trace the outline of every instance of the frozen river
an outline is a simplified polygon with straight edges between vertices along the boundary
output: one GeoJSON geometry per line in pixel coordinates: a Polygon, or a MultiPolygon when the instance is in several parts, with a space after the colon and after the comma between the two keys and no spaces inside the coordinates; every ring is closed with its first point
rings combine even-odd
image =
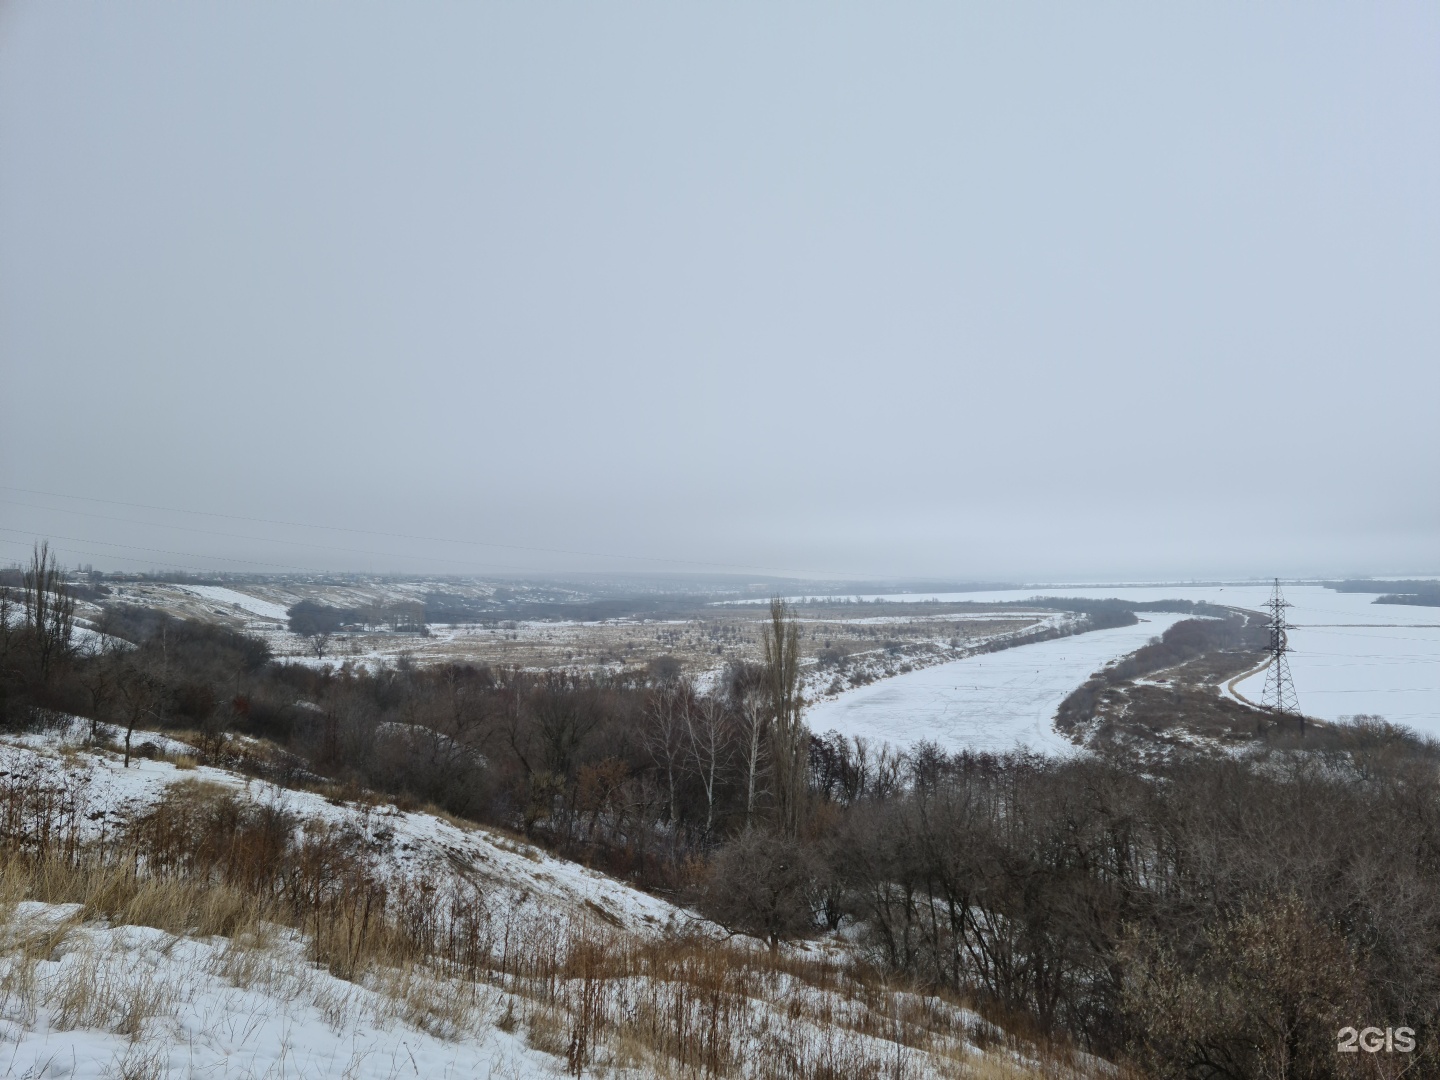
{"type": "Polygon", "coordinates": [[[1074,751],[1074,746],[1054,732],[1050,723],[1063,698],[1110,660],[1133,651],[1185,616],[1165,613],[1143,613],[1139,625],[1095,631],[945,663],[873,683],[817,705],[807,712],[807,723],[816,733],[831,730],[905,746],[927,739],[949,750],[965,748],[1002,752],[1021,746],[1047,753],[1074,751]]]}
{"type": "MultiPolygon", "coordinates": [[[[904,744],[925,737],[947,746],[997,749],[1023,743],[1037,750],[1069,745],[1052,733],[1048,722],[1067,693],[1108,660],[1133,650],[1176,620],[1169,615],[1145,614],[1151,625],[1092,633],[942,665],[858,689],[814,708],[808,718],[813,731],[838,730],[904,744]]],[[[1440,739],[1440,608],[1373,604],[1374,594],[1339,593],[1320,586],[1286,586],[1285,597],[1292,603],[1291,668],[1301,707],[1306,714],[1328,720],[1361,713],[1376,714],[1440,739]]],[[[1013,591],[948,594],[891,594],[884,599],[970,601],[1023,600],[1037,595],[1135,600],[1188,599],[1258,610],[1270,594],[1268,584],[1233,586],[1036,587],[1013,591]]],[[[1236,687],[1243,696],[1258,702],[1265,678],[1261,672],[1236,687]]]]}

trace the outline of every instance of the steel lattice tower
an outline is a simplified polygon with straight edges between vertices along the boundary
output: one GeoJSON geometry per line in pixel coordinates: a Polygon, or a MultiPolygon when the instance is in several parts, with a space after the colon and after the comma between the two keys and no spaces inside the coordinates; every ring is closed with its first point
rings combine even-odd
{"type": "Polygon", "coordinates": [[[1288,648],[1288,631],[1292,628],[1285,616],[1285,609],[1294,606],[1284,599],[1277,577],[1270,600],[1263,605],[1270,613],[1269,638],[1269,650],[1271,657],[1261,702],[1263,707],[1278,713],[1299,715],[1298,698],[1293,683],[1287,658],[1288,648]]]}

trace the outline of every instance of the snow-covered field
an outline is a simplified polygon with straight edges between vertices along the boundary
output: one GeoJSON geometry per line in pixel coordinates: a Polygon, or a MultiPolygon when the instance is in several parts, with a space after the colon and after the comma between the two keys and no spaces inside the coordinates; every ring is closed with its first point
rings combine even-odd
{"type": "MultiPolygon", "coordinates": [[[[1357,714],[1377,714],[1428,735],[1440,737],[1440,608],[1374,604],[1375,593],[1341,593],[1316,585],[1282,586],[1292,623],[1290,664],[1301,708],[1307,715],[1330,720],[1357,714]]],[[[945,594],[891,594],[883,599],[917,601],[930,600],[990,602],[1048,596],[1095,598],[1116,597],[1129,600],[1187,599],[1258,610],[1269,597],[1272,585],[1260,582],[1252,585],[1079,587],[1056,585],[1012,591],[945,594]]],[[[1264,679],[1263,671],[1238,684],[1237,691],[1254,702],[1260,699],[1264,679]]],[[[823,731],[825,724],[812,716],[811,723],[823,731]]],[[[1027,646],[1018,651],[1022,654],[1043,646],[1027,646]]]]}
{"type": "Polygon", "coordinates": [[[177,587],[215,604],[233,607],[262,618],[283,621],[288,619],[287,610],[284,606],[235,590],[218,586],[193,586],[187,585],[177,587]]]}
{"type": "Polygon", "coordinates": [[[870,684],[814,706],[807,712],[807,722],[814,732],[836,731],[906,747],[923,739],[949,750],[969,749],[1002,752],[1021,746],[1048,753],[1073,751],[1075,746],[1053,731],[1051,721],[1062,700],[1091,674],[1109,661],[1137,649],[1185,616],[1147,612],[1139,625],[1101,630],[961,659],[870,684]]]}

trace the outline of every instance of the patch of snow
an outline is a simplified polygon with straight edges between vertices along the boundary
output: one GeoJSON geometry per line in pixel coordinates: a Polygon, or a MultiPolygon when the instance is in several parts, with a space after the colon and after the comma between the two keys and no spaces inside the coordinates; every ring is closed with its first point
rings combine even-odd
{"type": "MultiPolygon", "coordinates": [[[[91,741],[91,720],[71,715],[61,725],[36,732],[23,732],[8,736],[6,742],[35,749],[62,748],[70,749],[82,747],[91,741]]],[[[136,730],[132,736],[132,752],[137,753],[146,745],[156,754],[175,756],[194,756],[195,748],[189,744],[154,731],[136,730]]],[[[112,724],[99,722],[94,725],[94,732],[99,740],[123,744],[126,729],[112,724]]]]}
{"type": "Polygon", "coordinates": [[[186,585],[177,587],[212,602],[238,608],[246,612],[263,618],[284,621],[288,619],[287,609],[283,606],[233,589],[217,586],[198,586],[186,585]]]}

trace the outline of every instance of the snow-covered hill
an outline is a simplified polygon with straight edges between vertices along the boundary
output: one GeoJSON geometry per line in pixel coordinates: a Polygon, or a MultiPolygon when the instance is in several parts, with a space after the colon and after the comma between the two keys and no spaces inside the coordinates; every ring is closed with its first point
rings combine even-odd
{"type": "MultiPolygon", "coordinates": [[[[0,1071],[12,1077],[535,1077],[559,1075],[1018,1077],[1036,1075],[1027,1049],[956,1002],[877,985],[850,973],[849,947],[839,938],[772,953],[745,939],[731,940],[698,915],[490,829],[380,803],[285,788],[194,763],[187,745],[154,733],[137,733],[136,743],[160,758],[137,758],[127,767],[115,751],[87,744],[88,722],[0,741],[0,1071]],[[160,873],[160,834],[176,801],[233,813],[246,806],[293,832],[294,850],[339,851],[323,839],[342,837],[379,896],[368,952],[335,949],[358,932],[341,907],[263,908],[265,918],[228,915],[224,934],[201,930],[214,909],[246,902],[202,866],[186,878],[160,873]],[[411,905],[391,926],[384,904],[411,905]]],[[[184,859],[202,836],[164,839],[184,859]]],[[[308,880],[322,890],[347,869],[339,865],[308,880]]]]}
{"type": "Polygon", "coordinates": [[[393,883],[425,881],[441,889],[478,886],[510,911],[532,913],[537,917],[586,909],[617,927],[643,933],[693,928],[719,932],[697,916],[621,882],[496,831],[427,813],[402,811],[393,804],[342,800],[312,791],[285,788],[222,769],[190,764],[193,747],[155,732],[136,732],[133,745],[180,761],[135,756],[127,768],[119,754],[83,751],[90,722],[78,719],[62,730],[12,738],[0,744],[0,774],[51,776],[53,785],[75,791],[85,803],[79,830],[83,840],[97,840],[152,808],[175,784],[204,785],[283,812],[300,821],[327,825],[359,839],[379,876],[393,883]]]}

